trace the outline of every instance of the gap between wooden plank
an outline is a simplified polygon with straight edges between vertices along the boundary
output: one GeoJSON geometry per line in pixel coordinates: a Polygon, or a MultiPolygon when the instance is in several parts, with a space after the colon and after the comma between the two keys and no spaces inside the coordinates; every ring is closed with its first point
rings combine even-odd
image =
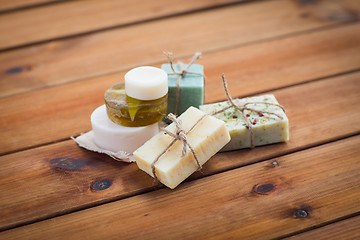
{"type": "MultiPolygon", "coordinates": [[[[104,155],[97,154],[81,149],[73,141],[68,141],[4,156],[0,158],[1,165],[0,174],[0,192],[6,192],[7,196],[0,199],[0,205],[13,212],[10,216],[3,218],[2,230],[53,216],[64,214],[91,206],[150,191],[160,187],[152,185],[153,179],[139,170],[136,166],[117,162],[104,155]],[[108,190],[94,192],[89,190],[90,184],[103,179],[110,179],[113,183],[108,190]],[[61,200],[56,205],[46,204],[54,197],[61,200]],[[66,161],[72,169],[59,165],[62,161],[66,161]],[[22,183],[23,190],[19,193],[17,183],[22,183]],[[51,188],[51,195],[47,194],[51,188]],[[10,203],[6,198],[11,199],[10,203]]],[[[204,175],[196,173],[191,176],[189,181],[211,175],[215,175],[219,172],[223,172],[256,162],[262,161],[331,141],[359,134],[358,126],[360,117],[358,92],[360,73],[349,75],[279,90],[274,93],[282,104],[288,108],[288,114],[290,121],[290,141],[286,144],[277,144],[256,148],[252,150],[242,150],[216,154],[203,168],[204,175]],[[309,123],[308,119],[317,119],[309,123]],[[327,98],[329,94],[333,98],[327,98]],[[347,98],[343,98],[345,94],[347,98]]]]}
{"type": "MultiPolygon", "coordinates": [[[[42,7],[54,4],[64,0],[0,0],[0,14],[7,14],[18,11],[23,11],[29,9],[40,7],[42,7]]],[[[67,1],[75,1],[73,0],[65,0],[67,1]]]]}
{"type": "Polygon", "coordinates": [[[314,29],[337,24],[333,22],[319,20],[318,18],[301,16],[303,9],[299,9],[291,1],[268,1],[260,2],[194,14],[134,26],[88,36],[61,41],[56,41],[34,47],[0,53],[0,79],[3,90],[1,96],[5,96],[66,82],[69,82],[127,69],[136,66],[158,61],[164,59],[162,50],[166,49],[187,56],[198,50],[207,52],[277,36],[314,29]],[[189,24],[194,28],[188,32],[189,24]],[[178,32],[187,32],[179,36],[178,32]],[[192,45],[183,44],[191,41],[192,45]],[[145,38],[147,44],[143,43],[145,38]]]}
{"type": "Polygon", "coordinates": [[[0,32],[8,32],[0,42],[0,52],[5,51],[34,46],[52,41],[59,41],[79,37],[130,26],[170,18],[216,9],[233,6],[242,3],[251,1],[253,0],[236,0],[196,1],[187,0],[165,1],[155,1],[151,2],[144,0],[121,1],[115,0],[109,0],[102,2],[95,0],[86,1],[66,1],[59,4],[41,8],[33,9],[12,14],[0,16],[0,22],[7,22],[7,24],[0,25],[0,32]],[[56,31],[53,30],[56,25],[56,31]],[[29,25],[31,30],[28,31],[29,25]]]}
{"type": "MultiPolygon", "coordinates": [[[[310,83],[328,79],[329,78],[340,77],[345,75],[350,74],[356,73],[360,71],[360,68],[349,71],[343,72],[336,74],[326,76],[318,78],[306,80],[306,81],[301,82],[287,85],[288,86],[280,86],[276,88],[260,91],[256,92],[252,92],[250,95],[261,95],[270,92],[297,86],[310,83]]],[[[248,95],[240,95],[236,97],[239,98],[244,98],[248,96],[248,95]]],[[[0,155],[1,157],[1,153],[0,155]]]]}
{"type": "Polygon", "coordinates": [[[176,191],[164,189],[115,202],[37,223],[3,232],[3,236],[20,237],[24,234],[30,235],[60,237],[69,236],[78,238],[77,234],[81,234],[86,230],[93,237],[103,237],[108,238],[127,235],[130,239],[152,237],[159,238],[170,235],[174,238],[191,239],[199,238],[214,239],[235,237],[243,239],[254,238],[266,235],[268,239],[295,232],[301,229],[315,226],[324,221],[326,222],[348,216],[355,211],[359,212],[359,207],[356,203],[359,196],[359,187],[357,183],[359,163],[356,159],[359,151],[357,147],[360,137],[358,136],[334,143],[330,143],[325,145],[260,163],[184,184],[176,191]],[[263,192],[255,187],[264,185],[270,186],[263,192]],[[154,221],[167,222],[151,228],[154,221]],[[297,211],[307,212],[305,216],[296,214],[297,211]],[[278,163],[279,167],[271,167],[274,160],[278,163]],[[132,224],[126,224],[125,219],[132,224]],[[192,226],[195,221],[197,227],[192,226]],[[332,184],[325,183],[330,180],[332,184]],[[338,161],[340,155],[342,161],[338,161]]]}

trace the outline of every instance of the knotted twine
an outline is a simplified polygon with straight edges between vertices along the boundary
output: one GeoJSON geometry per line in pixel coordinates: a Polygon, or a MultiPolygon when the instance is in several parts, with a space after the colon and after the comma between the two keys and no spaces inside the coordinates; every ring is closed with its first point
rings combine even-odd
{"type": "Polygon", "coordinates": [[[180,140],[183,144],[182,155],[180,156],[184,157],[187,153],[189,148],[193,155],[196,162],[198,166],[198,170],[202,170],[202,167],[193,148],[189,143],[187,139],[187,134],[203,119],[209,115],[205,114],[186,132],[182,127],[181,122],[181,121],[177,119],[175,115],[171,113],[169,113],[167,117],[168,118],[173,122],[175,123],[176,130],[175,133],[170,132],[170,131],[165,128],[160,129],[170,136],[174,138],[169,144],[155,159],[152,163],[151,166],[152,171],[155,181],[158,181],[158,179],[155,172],[155,165],[156,163],[165,152],[178,140],[180,140]]]}
{"type": "Polygon", "coordinates": [[[173,62],[173,53],[164,51],[163,53],[167,56],[170,66],[173,72],[172,73],[168,73],[168,75],[178,75],[178,77],[176,83],[176,101],[174,114],[178,115],[178,110],[180,91],[180,82],[184,76],[185,77],[188,74],[193,74],[205,77],[204,75],[200,73],[192,72],[188,71],[191,66],[195,63],[195,61],[201,57],[201,52],[195,52],[195,53],[192,59],[186,67],[185,69],[181,61],[178,61],[179,71],[177,71],[174,69],[173,62]]]}
{"type": "Polygon", "coordinates": [[[210,115],[215,115],[224,111],[232,107],[233,107],[241,112],[241,114],[245,121],[246,127],[249,129],[250,133],[250,147],[253,148],[255,147],[254,141],[255,137],[253,128],[252,127],[251,123],[248,118],[244,112],[246,110],[255,112],[259,114],[259,115],[265,113],[271,115],[273,115],[281,119],[283,119],[283,117],[278,114],[272,112],[260,110],[257,110],[253,108],[249,107],[247,107],[247,105],[254,104],[266,104],[276,106],[280,108],[285,112],[285,110],[283,106],[279,104],[266,102],[248,102],[242,105],[240,104],[236,104],[233,99],[230,95],[228,89],[227,82],[223,73],[222,75],[222,79],[225,92],[227,97],[230,104],[230,106],[225,107],[222,109],[211,113],[210,115]]]}

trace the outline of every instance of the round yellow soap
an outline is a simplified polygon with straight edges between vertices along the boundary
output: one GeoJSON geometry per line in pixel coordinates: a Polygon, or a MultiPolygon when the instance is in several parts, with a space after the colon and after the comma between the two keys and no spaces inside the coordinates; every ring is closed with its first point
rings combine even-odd
{"type": "Polygon", "coordinates": [[[129,127],[138,127],[150,125],[158,122],[165,117],[167,110],[167,94],[159,98],[151,100],[142,100],[130,97],[126,94],[125,89],[125,85],[123,82],[113,86],[105,92],[104,97],[106,106],[107,114],[110,120],[115,123],[122,126],[129,127]]]}

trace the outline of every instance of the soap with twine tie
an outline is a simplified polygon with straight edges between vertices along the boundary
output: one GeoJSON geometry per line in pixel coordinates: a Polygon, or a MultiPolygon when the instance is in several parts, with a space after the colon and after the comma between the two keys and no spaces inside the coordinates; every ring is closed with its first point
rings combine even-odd
{"type": "Polygon", "coordinates": [[[168,64],[163,64],[161,68],[163,70],[168,74],[168,102],[167,113],[174,113],[175,115],[179,115],[186,111],[191,106],[198,108],[204,101],[204,69],[202,65],[193,63],[202,56],[200,52],[196,52],[191,60],[187,65],[179,61],[177,64],[173,64],[172,52],[164,52],[168,58],[169,62],[168,64]]]}
{"type": "Polygon", "coordinates": [[[224,122],[206,114],[193,107],[191,107],[176,119],[174,115],[168,114],[173,116],[171,124],[148,141],[134,152],[134,156],[138,167],[168,187],[172,189],[177,186],[189,176],[197,170],[201,169],[202,165],[204,164],[226,144],[230,141],[230,136],[228,131],[225,126],[224,122]]]}

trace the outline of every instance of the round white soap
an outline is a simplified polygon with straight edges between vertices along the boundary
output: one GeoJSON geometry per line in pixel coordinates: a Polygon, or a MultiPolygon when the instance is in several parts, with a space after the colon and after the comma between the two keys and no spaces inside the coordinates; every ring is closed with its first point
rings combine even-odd
{"type": "Polygon", "coordinates": [[[94,138],[95,144],[102,148],[116,153],[121,150],[126,152],[131,153],[144,144],[148,140],[159,132],[158,123],[143,127],[126,127],[118,125],[109,120],[106,111],[105,105],[102,105],[93,112],[91,116],[91,121],[92,127],[94,134],[94,138]]]}
{"type": "Polygon", "coordinates": [[[125,74],[125,91],[127,95],[133,98],[144,100],[152,100],[160,98],[166,95],[168,91],[168,77],[167,73],[163,70],[155,67],[147,66],[141,66],[143,67],[138,67],[131,70],[125,74]]]}

